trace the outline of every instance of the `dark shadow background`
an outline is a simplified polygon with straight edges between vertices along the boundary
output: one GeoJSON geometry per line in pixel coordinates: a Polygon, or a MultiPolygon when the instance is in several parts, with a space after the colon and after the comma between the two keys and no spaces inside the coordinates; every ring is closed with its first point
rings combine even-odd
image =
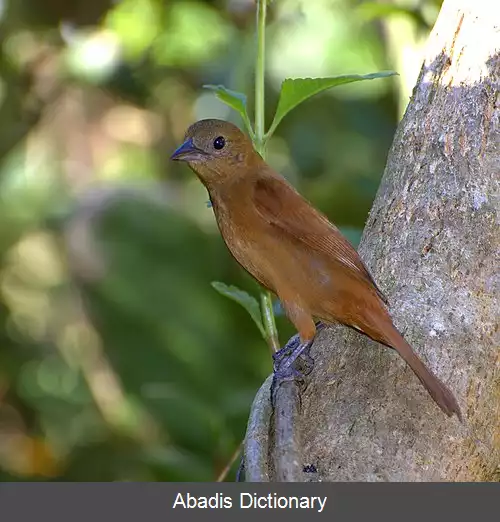
{"type": "MultiPolygon", "coordinates": [[[[0,7],[0,480],[215,480],[242,440],[252,397],[271,369],[269,351],[245,310],[216,293],[209,283],[217,279],[257,294],[259,288],[234,262],[220,239],[204,189],[187,167],[168,161],[188,125],[199,118],[216,117],[240,121],[200,85],[213,83],[252,93],[254,2],[250,0],[204,1],[106,0],[2,0],[0,7]]],[[[332,219],[356,245],[381,176],[400,110],[401,94],[393,78],[342,87],[312,99],[286,117],[269,147],[269,162],[332,219]]],[[[424,37],[440,3],[429,1],[381,12],[375,3],[350,0],[273,0],[268,33],[267,112],[269,122],[278,97],[280,83],[285,77],[365,73],[398,68],[395,51],[409,38],[405,26],[424,37]],[[402,18],[405,25],[386,25],[387,16],[402,18]]],[[[282,343],[294,331],[281,316],[278,320],[282,343]]]]}

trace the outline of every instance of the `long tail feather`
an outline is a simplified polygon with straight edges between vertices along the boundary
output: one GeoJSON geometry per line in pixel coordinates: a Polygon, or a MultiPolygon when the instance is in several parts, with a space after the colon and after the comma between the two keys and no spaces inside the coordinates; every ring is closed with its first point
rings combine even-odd
{"type": "Polygon", "coordinates": [[[431,371],[417,355],[395,327],[394,332],[391,336],[391,346],[398,351],[401,356],[410,367],[434,400],[444,413],[450,417],[455,413],[461,422],[462,420],[462,414],[456,398],[446,385],[431,371]]]}

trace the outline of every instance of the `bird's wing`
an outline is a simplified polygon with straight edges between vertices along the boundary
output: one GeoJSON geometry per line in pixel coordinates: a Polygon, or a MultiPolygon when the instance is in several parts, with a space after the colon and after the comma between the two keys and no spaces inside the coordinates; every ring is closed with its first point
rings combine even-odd
{"type": "Polygon", "coordinates": [[[345,239],[337,228],[322,214],[313,207],[284,180],[274,177],[267,177],[256,180],[254,185],[253,196],[253,206],[263,219],[273,226],[279,229],[280,233],[299,241],[318,252],[323,253],[331,262],[340,264],[347,268],[353,276],[364,281],[374,287],[380,298],[387,304],[387,300],[376,284],[353,246],[345,239]]]}

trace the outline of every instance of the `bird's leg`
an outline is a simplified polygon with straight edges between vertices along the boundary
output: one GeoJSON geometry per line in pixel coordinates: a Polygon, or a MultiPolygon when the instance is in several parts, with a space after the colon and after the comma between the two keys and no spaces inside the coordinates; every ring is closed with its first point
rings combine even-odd
{"type": "Polygon", "coordinates": [[[287,381],[301,380],[313,370],[314,360],[309,354],[309,350],[312,344],[312,340],[307,342],[301,343],[298,335],[292,337],[285,347],[275,354],[274,369],[274,374],[271,389],[271,401],[274,406],[276,392],[280,384],[287,381]],[[295,368],[294,365],[299,358],[304,362],[305,370],[301,371],[295,368]]]}
{"type": "Polygon", "coordinates": [[[312,316],[308,310],[298,301],[296,293],[290,293],[288,288],[284,285],[281,290],[277,292],[283,307],[288,317],[297,329],[299,333],[290,339],[284,348],[280,350],[273,356],[274,362],[274,376],[271,391],[271,398],[274,399],[274,393],[281,382],[293,380],[303,380],[304,376],[310,373],[314,365],[314,360],[310,355],[309,351],[317,331],[323,327],[322,323],[315,324],[312,316]],[[302,364],[297,369],[295,364],[299,359],[302,364]]]}
{"type": "MultiPolygon", "coordinates": [[[[314,360],[309,353],[309,346],[299,349],[300,343],[300,338],[298,333],[287,342],[285,346],[276,352],[273,356],[273,362],[274,374],[278,373],[283,374],[289,372],[293,367],[294,362],[300,357],[305,366],[305,376],[311,372],[314,365],[314,360]],[[285,358],[287,362],[285,364],[285,358]]],[[[326,325],[320,321],[313,323],[310,316],[305,316],[305,322],[314,328],[310,334],[312,336],[321,331],[326,325]]],[[[284,303],[285,309],[291,311],[290,315],[300,312],[296,307],[290,307],[285,300],[284,303]]],[[[299,317],[300,319],[304,320],[304,316],[299,317]]]]}
{"type": "Polygon", "coordinates": [[[296,334],[289,340],[285,346],[275,353],[273,355],[274,369],[276,369],[284,358],[292,353],[295,348],[300,342],[300,338],[298,334],[296,334]]]}
{"type": "Polygon", "coordinates": [[[294,355],[300,345],[300,336],[297,334],[291,338],[285,346],[273,355],[273,367],[275,374],[280,371],[282,366],[287,362],[287,368],[291,367],[296,360],[300,357],[306,367],[305,375],[309,374],[314,364],[314,360],[310,355],[308,350],[301,350],[298,355],[294,355]],[[293,359],[288,365],[288,361],[293,358],[293,359]]]}
{"type": "MultiPolygon", "coordinates": [[[[280,369],[281,362],[288,356],[291,356],[300,343],[300,338],[298,333],[289,340],[287,344],[273,355],[274,367],[275,372],[280,369]]],[[[311,371],[314,364],[314,359],[310,356],[309,349],[305,349],[293,360],[291,364],[299,357],[303,360],[307,368],[306,375],[311,371]]],[[[327,326],[320,321],[315,322],[316,332],[319,332],[327,326]]]]}
{"type": "MultiPolygon", "coordinates": [[[[310,355],[309,351],[313,341],[307,341],[302,343],[294,339],[294,346],[291,352],[288,356],[283,356],[279,362],[275,362],[274,369],[275,376],[288,380],[285,378],[291,374],[296,375],[298,374],[303,375],[297,370],[293,366],[297,359],[302,358],[308,367],[315,363],[313,359],[310,355]]],[[[308,368],[309,370],[306,374],[310,372],[313,368],[308,368]]]]}

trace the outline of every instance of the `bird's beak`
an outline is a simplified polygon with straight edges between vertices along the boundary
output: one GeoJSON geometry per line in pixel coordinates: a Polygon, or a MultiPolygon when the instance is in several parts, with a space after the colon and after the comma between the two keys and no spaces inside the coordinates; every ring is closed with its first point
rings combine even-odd
{"type": "Polygon", "coordinates": [[[197,148],[194,144],[192,138],[188,138],[181,146],[179,146],[171,156],[171,160],[191,162],[192,161],[198,161],[202,159],[207,154],[202,150],[197,148]]]}

